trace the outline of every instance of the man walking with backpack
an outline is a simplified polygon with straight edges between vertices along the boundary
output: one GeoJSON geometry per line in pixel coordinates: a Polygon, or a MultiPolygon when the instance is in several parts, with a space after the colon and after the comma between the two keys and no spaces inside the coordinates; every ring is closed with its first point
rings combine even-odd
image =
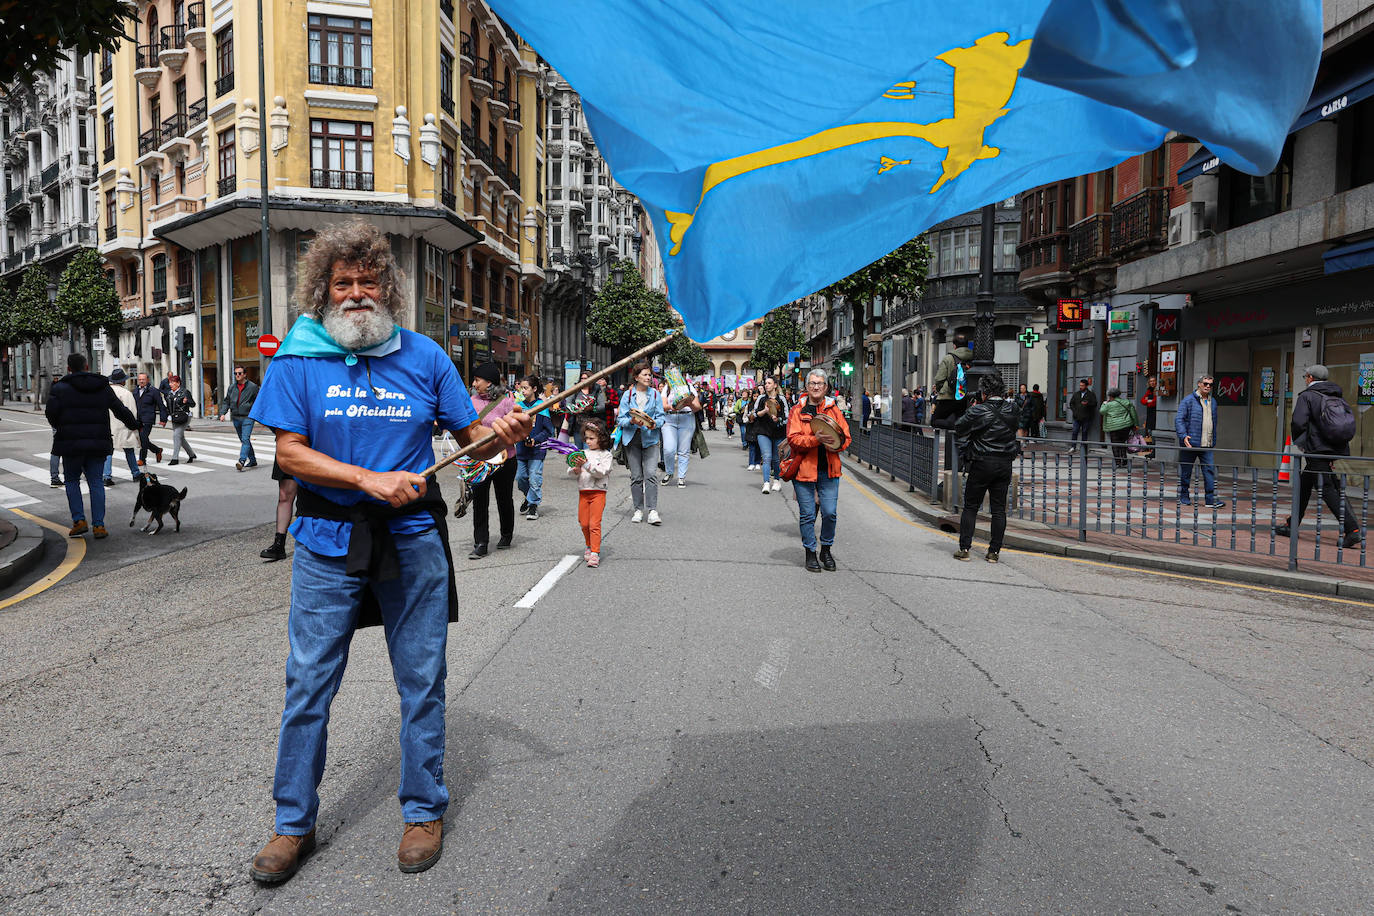
{"type": "MultiPolygon", "coordinates": [[[[1297,525],[1301,524],[1314,487],[1320,482],[1323,499],[1335,517],[1342,520],[1344,548],[1353,548],[1359,545],[1362,535],[1352,511],[1346,502],[1340,476],[1332,470],[1335,457],[1350,456],[1349,443],[1356,432],[1356,419],[1339,386],[1330,381],[1327,367],[1319,364],[1304,369],[1305,388],[1295,399],[1291,423],[1292,442],[1303,452],[1297,525]]],[[[1278,536],[1291,537],[1292,518],[1274,528],[1278,536]]]]}

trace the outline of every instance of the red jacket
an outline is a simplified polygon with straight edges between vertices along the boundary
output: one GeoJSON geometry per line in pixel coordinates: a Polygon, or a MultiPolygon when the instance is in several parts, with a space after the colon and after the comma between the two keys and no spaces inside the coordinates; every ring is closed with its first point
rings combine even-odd
{"type": "MultiPolygon", "coordinates": [[[[814,482],[817,478],[817,458],[819,451],[819,441],[812,432],[810,422],[801,412],[807,401],[804,397],[789,412],[787,426],[787,440],[792,449],[801,456],[801,463],[795,479],[804,482],[814,482]]],[[[827,397],[818,412],[825,414],[834,420],[843,437],[842,451],[850,445],[851,437],[848,423],[833,399],[827,397]]],[[[842,465],[839,452],[827,449],[827,464],[830,477],[837,478],[842,477],[842,465]]]]}

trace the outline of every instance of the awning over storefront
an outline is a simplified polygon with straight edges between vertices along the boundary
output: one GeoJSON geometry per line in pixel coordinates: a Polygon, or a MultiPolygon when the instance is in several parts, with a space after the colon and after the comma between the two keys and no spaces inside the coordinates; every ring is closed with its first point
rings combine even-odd
{"type": "Polygon", "coordinates": [[[1326,274],[1330,274],[1367,267],[1374,266],[1374,239],[1366,240],[1334,248],[1324,253],[1323,257],[1326,274]]]}
{"type": "MultiPolygon", "coordinates": [[[[1339,81],[1314,89],[1307,105],[1290,128],[1290,134],[1309,126],[1323,119],[1337,114],[1350,106],[1374,96],[1374,62],[1361,70],[1339,81]]],[[[1204,145],[1179,168],[1177,175],[1177,184],[1183,184],[1199,176],[1214,173],[1222,164],[1221,160],[1204,145]]]]}
{"type": "MultiPolygon", "coordinates": [[[[310,230],[360,217],[374,224],[384,232],[407,237],[419,237],[446,251],[456,251],[481,240],[482,234],[452,212],[440,208],[384,203],[323,201],[273,197],[269,199],[271,229],[310,230]]],[[[154,227],[152,235],[189,249],[197,250],[216,243],[253,234],[260,229],[259,199],[254,198],[235,198],[219,202],[200,212],[176,218],[154,227]]]]}
{"type": "Polygon", "coordinates": [[[1217,170],[1222,164],[1220,158],[1211,152],[1207,147],[1203,146],[1180,167],[1177,174],[1177,183],[1181,185],[1203,174],[1209,174],[1217,170]]]}
{"type": "Polygon", "coordinates": [[[1355,74],[1335,84],[1322,87],[1314,91],[1307,106],[1289,131],[1294,132],[1340,112],[1349,106],[1374,96],[1374,62],[1355,74]]]}

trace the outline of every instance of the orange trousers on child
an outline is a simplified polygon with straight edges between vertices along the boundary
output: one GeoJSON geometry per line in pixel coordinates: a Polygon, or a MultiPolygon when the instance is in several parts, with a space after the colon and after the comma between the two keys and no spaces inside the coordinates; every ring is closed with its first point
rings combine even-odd
{"type": "Polygon", "coordinates": [[[584,534],[584,538],[589,550],[599,553],[601,540],[601,522],[607,494],[605,490],[581,490],[579,499],[578,519],[584,534]]]}

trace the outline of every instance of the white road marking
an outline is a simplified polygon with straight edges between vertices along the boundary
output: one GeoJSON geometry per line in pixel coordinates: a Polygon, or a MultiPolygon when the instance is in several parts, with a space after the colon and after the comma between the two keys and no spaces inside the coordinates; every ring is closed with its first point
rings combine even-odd
{"type": "MultiPolygon", "coordinates": [[[[211,452],[232,455],[236,460],[242,448],[236,440],[212,441],[204,441],[198,440],[190,443],[192,447],[198,452],[203,450],[211,452]]],[[[265,440],[261,442],[254,440],[253,445],[255,453],[275,454],[275,445],[273,440],[265,440]]]]}
{"type": "MultiPolygon", "coordinates": [[[[165,470],[171,473],[176,473],[180,472],[194,474],[206,473],[211,470],[207,468],[186,467],[184,463],[174,466],[170,466],[165,463],[157,464],[150,456],[145,468],[155,474],[160,474],[165,470]]],[[[50,453],[35,453],[35,457],[48,460],[50,453]]],[[[120,454],[120,460],[127,469],[127,463],[120,454]]]]}
{"type": "MultiPolygon", "coordinates": [[[[0,469],[14,473],[47,486],[51,478],[47,467],[38,467],[13,459],[5,458],[0,460],[0,469]]],[[[48,458],[47,453],[37,457],[48,458]]]]}
{"type": "Polygon", "coordinates": [[[13,508],[21,506],[41,502],[37,498],[31,497],[21,492],[0,485],[0,507],[7,508],[13,508]]]}
{"type": "Polygon", "coordinates": [[[577,555],[565,555],[556,566],[543,576],[539,582],[532,588],[514,605],[518,608],[532,608],[538,600],[550,591],[559,579],[576,564],[583,559],[577,555]]]}
{"type": "Polygon", "coordinates": [[[789,658],[790,641],[786,639],[775,639],[770,643],[767,660],[763,663],[755,674],[753,680],[761,686],[770,690],[776,689],[782,675],[788,666],[789,658]]]}

